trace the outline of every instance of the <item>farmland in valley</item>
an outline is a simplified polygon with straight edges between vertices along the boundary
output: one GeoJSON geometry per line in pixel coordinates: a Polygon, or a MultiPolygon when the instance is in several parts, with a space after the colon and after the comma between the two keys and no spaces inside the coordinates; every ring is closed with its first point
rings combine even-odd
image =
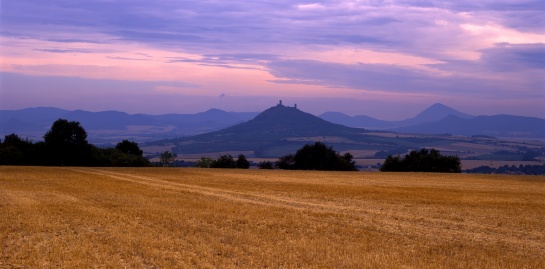
{"type": "Polygon", "coordinates": [[[36,268],[43,267],[80,268],[98,267],[121,268],[367,268],[545,268],[545,177],[451,174],[334,172],[153,168],[0,167],[0,268],[36,268]]]}

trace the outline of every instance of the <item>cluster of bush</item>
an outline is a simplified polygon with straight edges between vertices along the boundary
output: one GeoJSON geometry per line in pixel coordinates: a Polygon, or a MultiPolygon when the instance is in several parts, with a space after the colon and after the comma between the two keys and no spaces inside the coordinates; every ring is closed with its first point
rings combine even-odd
{"type": "Polygon", "coordinates": [[[429,150],[425,148],[418,151],[414,150],[402,158],[399,155],[395,156],[389,155],[386,159],[380,170],[384,172],[436,172],[457,173],[461,173],[461,162],[458,156],[442,156],[439,151],[434,149],[429,150]]]}
{"type": "Polygon", "coordinates": [[[240,154],[236,160],[229,154],[219,156],[217,159],[207,157],[203,157],[195,162],[195,167],[202,168],[232,168],[247,169],[250,167],[250,163],[243,154],[240,154]]]}
{"type": "Polygon", "coordinates": [[[250,163],[243,154],[240,154],[236,160],[229,154],[224,154],[226,155],[221,155],[216,159],[211,158],[207,157],[203,157],[195,162],[195,167],[202,168],[235,168],[246,169],[250,168],[250,163]]]}
{"type": "Polygon", "coordinates": [[[521,165],[517,166],[513,165],[512,166],[504,165],[497,168],[486,166],[482,166],[471,169],[463,170],[467,173],[486,174],[507,174],[530,175],[545,175],[545,164],[541,165],[521,165]]]}
{"type": "MultiPolygon", "coordinates": [[[[276,162],[265,161],[258,164],[258,168],[263,169],[306,170],[317,170],[356,171],[355,163],[352,159],[352,155],[348,153],[341,155],[333,150],[332,147],[328,147],[319,141],[312,145],[310,144],[304,146],[295,153],[297,154],[291,154],[280,157],[276,162]]],[[[230,154],[220,156],[216,159],[207,157],[203,157],[195,162],[195,167],[204,168],[239,168],[246,169],[250,167],[250,163],[243,154],[239,155],[236,161],[230,154]]]]}
{"type": "Polygon", "coordinates": [[[353,157],[349,152],[342,155],[337,152],[331,147],[326,146],[323,142],[317,142],[313,144],[308,144],[299,149],[295,154],[290,154],[282,156],[274,163],[267,161],[259,163],[258,166],[261,169],[273,169],[275,168],[289,170],[309,170],[332,171],[357,171],[357,169],[353,157]]]}
{"type": "MultiPolygon", "coordinates": [[[[340,154],[319,141],[312,145],[310,144],[304,146],[297,151],[295,155],[291,154],[280,157],[278,161],[274,162],[266,161],[258,164],[259,169],[270,169],[305,170],[353,171],[357,170],[353,157],[350,153],[340,154]]],[[[399,156],[388,155],[380,170],[386,172],[436,172],[461,173],[461,162],[459,156],[442,156],[438,150],[424,148],[420,150],[413,150],[402,158],[399,156]]]]}
{"type": "Polygon", "coordinates": [[[60,166],[151,166],[150,161],[143,156],[143,151],[139,148],[137,143],[126,140],[118,143],[115,148],[100,148],[88,143],[86,130],[76,121],[68,121],[64,119],[59,119],[53,123],[52,127],[44,136],[44,141],[34,143],[26,139],[22,139],[15,134],[6,135],[3,141],[0,141],[0,165],[35,165],[60,166]]]}

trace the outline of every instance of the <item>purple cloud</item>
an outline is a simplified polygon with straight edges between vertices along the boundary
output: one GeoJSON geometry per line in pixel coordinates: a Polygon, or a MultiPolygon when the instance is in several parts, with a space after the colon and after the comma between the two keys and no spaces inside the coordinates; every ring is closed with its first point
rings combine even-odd
{"type": "MultiPolygon", "coordinates": [[[[268,0],[244,1],[204,1],[196,0],[178,1],[160,0],[154,1],[21,0],[2,2],[0,21],[0,37],[13,43],[1,42],[0,47],[9,56],[25,54],[15,50],[20,42],[27,47],[28,58],[36,62],[25,67],[19,60],[6,61],[0,70],[4,93],[21,89],[17,87],[5,87],[20,79],[28,79],[30,72],[69,64],[45,62],[31,53],[51,54],[53,59],[79,53],[90,55],[101,52],[100,60],[124,60],[125,64],[144,65],[151,62],[171,66],[169,71],[180,76],[179,81],[143,82],[136,76],[133,81],[89,80],[89,85],[105,89],[137,89],[132,98],[151,94],[154,85],[178,87],[201,85],[201,81],[192,81],[196,76],[205,77],[204,70],[247,73],[250,81],[260,69],[264,87],[269,80],[281,92],[294,85],[323,87],[335,89],[367,90],[379,93],[412,93],[416,95],[459,96],[465,100],[526,98],[545,103],[544,89],[545,49],[545,6],[542,0],[450,1],[429,0],[349,1],[320,0],[316,1],[268,0]],[[392,59],[365,59],[374,55],[351,59],[347,56],[335,56],[350,51],[370,51],[381,55],[391,54],[392,59]],[[125,54],[123,49],[132,46],[146,48],[139,55],[135,50],[125,54]],[[421,63],[408,63],[403,57],[423,59],[421,63]],[[12,77],[15,72],[24,73],[19,77],[12,77]]],[[[66,78],[53,78],[41,90],[56,92],[55,86],[64,88],[75,84],[66,78]]],[[[225,91],[216,85],[228,85],[232,77],[226,76],[225,82],[217,82],[207,89],[215,98],[225,91]]],[[[105,62],[74,62],[74,65],[110,66],[111,62],[105,62]]],[[[222,101],[232,100],[230,92],[222,101]]],[[[325,94],[308,98],[325,98],[325,94]]],[[[212,74],[218,80],[220,75],[212,74]]]]}

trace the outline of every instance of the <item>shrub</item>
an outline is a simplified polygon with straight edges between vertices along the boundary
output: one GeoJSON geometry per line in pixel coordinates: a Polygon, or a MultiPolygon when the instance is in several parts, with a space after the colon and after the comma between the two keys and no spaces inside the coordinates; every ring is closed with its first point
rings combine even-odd
{"type": "Polygon", "coordinates": [[[311,170],[336,171],[356,171],[355,164],[353,160],[353,156],[349,153],[342,155],[334,151],[332,147],[327,147],[323,142],[317,142],[314,144],[307,144],[297,151],[295,155],[286,155],[280,158],[276,164],[277,168],[284,169],[311,170]]]}
{"type": "Polygon", "coordinates": [[[438,150],[433,149],[429,150],[424,148],[419,151],[415,150],[412,151],[401,159],[400,155],[396,156],[389,155],[386,159],[380,170],[384,172],[436,172],[461,173],[461,162],[459,156],[442,156],[438,150]]]}
{"type": "Polygon", "coordinates": [[[258,164],[258,168],[261,169],[274,169],[274,164],[272,162],[268,161],[263,161],[258,164]]]}
{"type": "Polygon", "coordinates": [[[230,154],[226,154],[220,156],[210,164],[210,168],[236,168],[236,163],[232,156],[230,154]]]}
{"type": "Polygon", "coordinates": [[[243,154],[240,154],[237,159],[235,163],[236,164],[236,168],[244,169],[248,169],[250,167],[250,163],[249,162],[243,154]]]}
{"type": "Polygon", "coordinates": [[[213,159],[208,157],[201,157],[200,159],[195,162],[195,167],[202,168],[210,168],[212,163],[216,160],[213,159]]]}

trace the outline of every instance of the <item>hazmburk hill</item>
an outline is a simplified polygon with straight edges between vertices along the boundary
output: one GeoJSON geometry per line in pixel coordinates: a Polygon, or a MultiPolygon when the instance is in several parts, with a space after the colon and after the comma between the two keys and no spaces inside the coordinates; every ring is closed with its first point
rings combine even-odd
{"type": "MultiPolygon", "coordinates": [[[[545,149],[545,143],[538,141],[530,141],[518,142],[508,141],[485,135],[467,136],[460,136],[449,134],[410,134],[350,127],[330,122],[308,113],[302,111],[294,107],[285,106],[281,103],[264,111],[251,120],[221,130],[189,137],[170,139],[147,143],[143,146],[145,151],[151,152],[168,149],[180,155],[212,155],[227,152],[234,153],[239,152],[251,157],[269,158],[291,153],[306,144],[318,141],[326,143],[341,151],[350,151],[358,158],[384,158],[390,154],[404,154],[411,149],[428,148],[436,148],[448,155],[457,155],[464,158],[485,159],[497,158],[508,160],[522,160],[527,152],[545,149]]],[[[450,115],[446,118],[457,116],[450,115]]],[[[533,155],[539,156],[540,152],[533,155]]]]}
{"type": "Polygon", "coordinates": [[[195,155],[206,155],[213,156],[223,152],[243,153],[249,157],[277,157],[293,152],[304,145],[318,141],[326,143],[339,151],[349,151],[357,158],[383,159],[390,154],[404,154],[413,149],[436,148],[444,154],[457,155],[467,160],[505,160],[509,161],[540,160],[541,152],[545,152],[545,119],[510,115],[478,116],[468,115],[441,104],[435,104],[412,118],[402,121],[383,121],[362,115],[352,117],[336,112],[325,113],[318,117],[300,110],[295,107],[285,106],[280,103],[260,113],[254,112],[230,112],[214,109],[195,114],[175,114],[159,115],[131,114],[115,111],[91,112],[78,110],[71,111],[54,108],[32,108],[20,110],[0,110],[0,137],[13,133],[35,141],[40,141],[53,122],[60,118],[79,122],[87,130],[89,143],[100,145],[112,145],[124,139],[138,142],[149,157],[169,149],[180,156],[195,155]]]}
{"type": "MultiPolygon", "coordinates": [[[[211,109],[207,111],[194,114],[169,114],[161,115],[129,114],[117,111],[92,112],[80,110],[73,111],[47,107],[39,107],[16,110],[0,110],[0,137],[13,133],[37,141],[43,139],[43,133],[49,129],[54,121],[60,118],[80,122],[86,129],[89,134],[89,141],[96,144],[109,144],[116,143],[121,139],[130,139],[141,143],[145,142],[196,135],[219,130],[251,120],[260,112],[228,112],[217,109],[211,109]]],[[[545,119],[510,115],[475,116],[460,112],[442,104],[434,104],[414,117],[400,121],[386,121],[377,119],[364,115],[351,116],[338,112],[325,112],[318,117],[329,122],[350,127],[372,130],[383,130],[416,134],[446,134],[470,136],[477,135],[483,135],[501,138],[520,138],[524,139],[539,138],[545,138],[545,119]]]]}

